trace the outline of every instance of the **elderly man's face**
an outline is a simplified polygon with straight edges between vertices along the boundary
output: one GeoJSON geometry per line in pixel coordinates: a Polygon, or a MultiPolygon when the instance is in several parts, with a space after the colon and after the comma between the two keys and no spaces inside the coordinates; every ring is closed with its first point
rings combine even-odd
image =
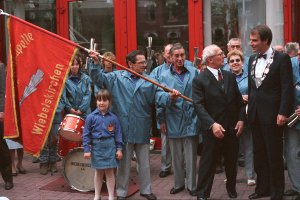
{"type": "Polygon", "coordinates": [[[214,55],[208,58],[209,59],[209,63],[208,63],[210,67],[217,69],[218,69],[222,66],[224,65],[224,58],[225,56],[223,51],[222,51],[219,47],[215,49],[214,52],[217,52],[214,55]]]}
{"type": "Polygon", "coordinates": [[[173,63],[174,67],[183,67],[185,59],[185,50],[183,49],[176,49],[178,50],[174,50],[171,56],[172,58],[173,63]]]}
{"type": "Polygon", "coordinates": [[[242,49],[240,41],[231,41],[229,46],[228,47],[228,52],[232,50],[236,50],[234,49],[239,50],[241,51],[242,49]]]}

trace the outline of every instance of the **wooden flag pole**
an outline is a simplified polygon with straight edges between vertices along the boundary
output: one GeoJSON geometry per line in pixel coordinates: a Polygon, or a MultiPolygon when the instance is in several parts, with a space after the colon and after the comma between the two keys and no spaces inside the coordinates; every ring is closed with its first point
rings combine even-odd
{"type": "MultiPolygon", "coordinates": [[[[121,68],[122,69],[127,71],[141,78],[142,78],[147,81],[163,89],[164,91],[169,92],[173,92],[172,90],[154,81],[149,78],[138,73],[133,70],[118,63],[109,59],[104,57],[98,53],[98,57],[107,61],[121,68]]],[[[183,98],[183,99],[192,103],[193,101],[192,99],[188,97],[181,94],[180,93],[179,97],[183,98]]],[[[79,45],[77,45],[79,48],[89,53],[90,51],[90,50],[86,48],[79,45]]]]}

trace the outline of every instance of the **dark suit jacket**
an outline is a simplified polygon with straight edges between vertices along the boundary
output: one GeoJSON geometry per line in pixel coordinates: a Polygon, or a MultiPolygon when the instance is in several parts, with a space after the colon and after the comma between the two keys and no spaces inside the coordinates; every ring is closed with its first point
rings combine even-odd
{"type": "Polygon", "coordinates": [[[6,73],[5,66],[4,64],[0,62],[0,112],[4,112],[5,96],[5,81],[6,73]]]}
{"type": "MultiPolygon", "coordinates": [[[[0,62],[0,112],[4,112],[5,96],[5,89],[6,73],[5,66],[4,64],[0,62]]],[[[3,130],[1,127],[2,130],[0,130],[0,140],[2,140],[4,135],[3,130]]],[[[0,122],[2,127],[3,127],[3,122],[0,122]]],[[[0,145],[2,145],[1,143],[0,145]]]]}
{"type": "Polygon", "coordinates": [[[274,57],[273,62],[270,66],[269,71],[264,80],[259,88],[256,87],[253,77],[251,75],[251,68],[256,67],[251,65],[256,58],[256,55],[252,55],[249,60],[248,71],[249,72],[248,81],[249,102],[248,109],[248,120],[249,124],[254,123],[256,116],[257,116],[261,124],[276,124],[277,120],[278,113],[287,117],[291,114],[292,110],[293,102],[293,80],[292,67],[290,57],[286,54],[276,51],[274,57]]]}
{"type": "Polygon", "coordinates": [[[222,70],[224,85],[224,90],[220,84],[211,72],[206,68],[202,73],[193,80],[193,100],[196,111],[201,124],[201,130],[209,130],[209,129],[215,121],[220,124],[224,127],[226,131],[233,131],[237,121],[241,120],[244,121],[245,119],[245,113],[244,104],[234,76],[233,74],[227,71],[222,70]]]}

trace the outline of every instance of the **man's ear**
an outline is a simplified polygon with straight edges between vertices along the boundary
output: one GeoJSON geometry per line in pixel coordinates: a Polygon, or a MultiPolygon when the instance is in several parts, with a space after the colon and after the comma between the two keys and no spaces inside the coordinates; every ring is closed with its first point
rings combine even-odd
{"type": "Polygon", "coordinates": [[[207,64],[211,62],[212,61],[212,57],[208,57],[207,59],[206,57],[206,62],[207,64]]]}
{"type": "Polygon", "coordinates": [[[131,61],[128,61],[128,64],[131,69],[133,64],[131,61]]]}

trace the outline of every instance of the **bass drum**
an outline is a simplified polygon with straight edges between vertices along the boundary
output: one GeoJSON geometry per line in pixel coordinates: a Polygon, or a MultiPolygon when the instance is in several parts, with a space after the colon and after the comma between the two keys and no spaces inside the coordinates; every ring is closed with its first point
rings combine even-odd
{"type": "Polygon", "coordinates": [[[63,175],[66,181],[70,186],[73,189],[82,192],[86,192],[95,190],[94,185],[94,177],[95,171],[91,166],[91,160],[89,159],[84,159],[84,153],[83,148],[76,148],[72,150],[71,150],[64,159],[63,162],[63,175]]]}

